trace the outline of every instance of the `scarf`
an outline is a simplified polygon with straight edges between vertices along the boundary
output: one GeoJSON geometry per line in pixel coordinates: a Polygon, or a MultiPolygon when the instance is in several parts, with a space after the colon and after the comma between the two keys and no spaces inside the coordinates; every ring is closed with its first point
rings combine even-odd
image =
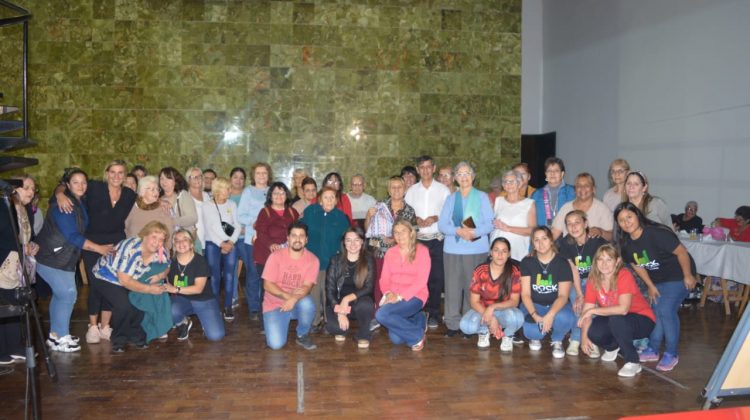
{"type": "MultiPolygon", "coordinates": [[[[466,204],[464,210],[463,198],[459,189],[454,193],[455,197],[453,212],[452,217],[453,225],[458,228],[462,226],[464,220],[470,217],[474,220],[478,220],[481,215],[480,196],[478,191],[472,187],[466,199],[466,204]]],[[[462,238],[456,235],[456,243],[462,238]]]]}

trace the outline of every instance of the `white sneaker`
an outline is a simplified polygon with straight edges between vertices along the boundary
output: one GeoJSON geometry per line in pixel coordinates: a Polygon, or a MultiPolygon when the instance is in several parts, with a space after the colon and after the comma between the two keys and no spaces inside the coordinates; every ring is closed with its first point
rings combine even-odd
{"type": "Polygon", "coordinates": [[[102,328],[100,324],[99,328],[100,334],[101,339],[105,340],[110,341],[111,335],[113,330],[110,326],[104,327],[102,328]]]}
{"type": "Polygon", "coordinates": [[[500,349],[501,352],[512,352],[513,348],[513,337],[504,336],[501,340],[500,349]]]}
{"type": "Polygon", "coordinates": [[[588,355],[590,359],[596,359],[600,357],[600,352],[598,346],[594,345],[592,345],[592,348],[588,355]]]}
{"type": "Polygon", "coordinates": [[[623,377],[633,377],[637,374],[641,372],[642,368],[640,363],[636,363],[628,362],[618,371],[618,376],[623,377]]]}
{"type": "Polygon", "coordinates": [[[80,345],[72,339],[70,335],[68,335],[61,337],[57,337],[56,335],[50,334],[48,339],[46,343],[52,351],[67,352],[75,352],[80,351],[80,345]]]}
{"type": "Polygon", "coordinates": [[[568,346],[566,350],[566,354],[569,355],[573,356],[577,356],[579,353],[580,342],[576,340],[570,340],[568,346]]]}
{"type": "Polygon", "coordinates": [[[611,351],[606,351],[602,354],[601,359],[602,361],[609,362],[615,361],[617,357],[619,350],[619,348],[617,348],[611,351]]]}
{"type": "Polygon", "coordinates": [[[551,343],[552,348],[552,352],[553,358],[555,358],[559,359],[564,357],[565,356],[565,352],[563,348],[562,342],[557,341],[551,343]]]}
{"type": "Polygon", "coordinates": [[[98,325],[93,325],[89,324],[88,329],[85,335],[86,342],[90,344],[95,344],[100,343],[101,339],[101,335],[100,330],[98,325]]]}
{"type": "Polygon", "coordinates": [[[529,346],[530,350],[534,351],[538,351],[541,350],[541,341],[539,340],[529,340],[529,346]]]}
{"type": "Polygon", "coordinates": [[[490,345],[490,334],[488,333],[481,334],[481,332],[478,336],[477,347],[482,348],[488,348],[490,345]]]}

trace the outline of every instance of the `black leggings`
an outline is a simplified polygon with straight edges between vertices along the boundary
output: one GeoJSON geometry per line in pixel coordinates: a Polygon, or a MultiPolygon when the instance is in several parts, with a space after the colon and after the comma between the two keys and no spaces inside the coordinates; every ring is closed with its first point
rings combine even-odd
{"type": "Polygon", "coordinates": [[[87,301],[88,307],[88,315],[91,316],[97,315],[102,311],[112,311],[111,305],[103,299],[101,292],[98,287],[99,283],[95,279],[92,269],[97,262],[101,255],[94,252],[83,250],[82,255],[87,278],[89,283],[89,293],[87,301]]]}
{"type": "Polygon", "coordinates": [[[122,347],[128,343],[139,345],[146,344],[146,335],[141,326],[141,322],[144,316],[143,312],[134,307],[129,300],[129,290],[124,287],[96,278],[91,281],[97,283],[96,287],[98,287],[104,302],[112,308],[112,315],[111,326],[113,330],[111,338],[112,347],[122,347]]]}
{"type": "Polygon", "coordinates": [[[633,344],[633,340],[649,337],[649,336],[655,325],[654,321],[643,315],[632,313],[624,315],[598,316],[594,317],[588,332],[588,336],[591,341],[598,346],[603,348],[608,351],[612,351],[619,347],[626,362],[639,363],[639,356],[633,344]]]}
{"type": "MultiPolygon", "coordinates": [[[[348,316],[349,319],[356,319],[358,324],[357,329],[357,339],[361,339],[370,340],[371,334],[369,327],[371,321],[373,317],[374,307],[374,302],[370,296],[364,296],[351,303],[352,310],[348,316]]],[[[337,335],[344,335],[347,333],[339,328],[337,315],[334,311],[334,307],[330,305],[326,305],[326,329],[330,334],[337,335]]]]}

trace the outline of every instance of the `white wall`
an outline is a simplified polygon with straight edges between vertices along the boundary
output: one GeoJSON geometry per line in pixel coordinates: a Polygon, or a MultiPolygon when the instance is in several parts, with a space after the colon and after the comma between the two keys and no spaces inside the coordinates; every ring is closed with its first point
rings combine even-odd
{"type": "Polygon", "coordinates": [[[589,171],[597,178],[600,196],[607,186],[606,175],[609,162],[616,157],[625,157],[634,169],[641,170],[649,176],[651,193],[665,198],[672,212],[681,212],[686,200],[697,199],[703,220],[711,220],[718,215],[731,216],[738,205],[750,203],[750,38],[750,0],[543,0],[543,47],[542,132],[557,131],[557,154],[566,161],[568,183],[578,172],[589,171]]]}

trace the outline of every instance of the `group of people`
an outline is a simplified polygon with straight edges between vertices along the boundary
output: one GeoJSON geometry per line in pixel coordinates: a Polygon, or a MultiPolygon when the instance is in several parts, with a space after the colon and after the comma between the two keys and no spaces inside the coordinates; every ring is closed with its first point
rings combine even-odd
{"type": "MultiPolygon", "coordinates": [[[[650,194],[647,177],[620,158],[610,164],[611,187],[599,201],[593,176],[584,172],[575,176],[573,185],[565,184],[565,164],[556,156],[545,160],[545,185],[537,190],[529,186],[530,170],[523,162],[504,173],[488,195],[474,186],[476,171],[468,162],[438,169],[431,156],[422,156],[387,181],[388,198],[378,202],[365,192],[365,176],[353,175],[347,194],[340,173],[327,173],[320,186],[304,169],[294,170],[291,187],[274,180],[272,166],[262,162],[251,166],[248,186],[244,168],[233,168],[227,178],[193,166],[183,174],[169,166],[150,177],[142,166],[128,172],[124,161],[113,161],[105,168],[103,181],[92,180],[79,168],[67,170],[53,196],[41,231],[32,238],[27,207],[35,191],[34,179],[26,176],[14,197],[13,217],[17,220],[22,259],[11,248],[0,257],[21,266],[28,259],[51,289],[49,348],[59,352],[80,351],[80,339],[70,334],[69,325],[76,298],[75,271],[81,258],[89,281],[87,344],[110,339],[113,351],[122,353],[128,344],[143,349],[175,328],[178,341],[187,339],[197,316],[207,340],[221,340],[225,334],[225,323],[235,320],[240,272],[245,271],[244,292],[250,319],[258,322],[271,349],[285,346],[291,320],[297,320],[296,343],[308,350],[316,347],[310,334],[324,329],[339,342],[345,341],[355,320],[357,347],[369,348],[372,331],[383,326],[392,342],[419,351],[424,348],[428,331],[444,323],[447,337],[478,334],[478,347],[489,347],[492,337],[500,341],[500,351],[509,352],[525,336],[531,351],[541,351],[541,341],[549,334],[553,358],[582,353],[611,362],[621,354],[625,362],[618,375],[629,377],[641,372],[641,362],[658,361],[657,370],[669,371],[678,363],[679,324],[678,307],[697,280],[689,255],[671,227],[694,218],[698,206],[688,203],[685,214],[671,219],[664,201],[650,194]]],[[[747,238],[750,213],[743,205],[733,219],[716,221],[729,227],[736,238],[747,238]]],[[[17,339],[4,324],[0,363],[18,353],[17,339]]],[[[13,285],[3,270],[3,290],[13,285]]]]}

